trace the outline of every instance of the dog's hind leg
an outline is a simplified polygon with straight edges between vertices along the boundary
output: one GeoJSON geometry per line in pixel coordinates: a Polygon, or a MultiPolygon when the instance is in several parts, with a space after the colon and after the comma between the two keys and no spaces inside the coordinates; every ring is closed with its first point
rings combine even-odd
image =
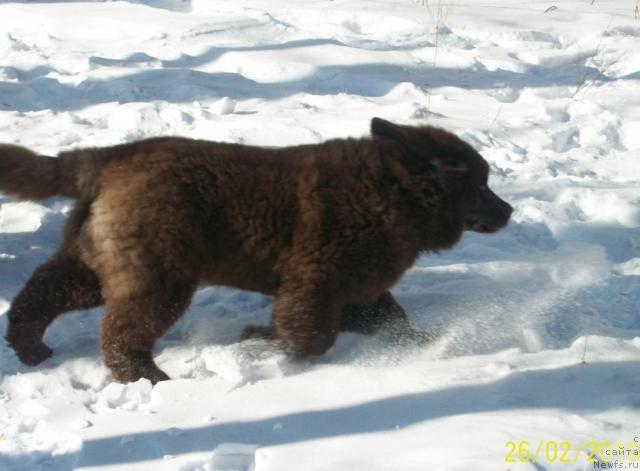
{"type": "Polygon", "coordinates": [[[152,358],[152,352],[155,342],[168,330],[187,308],[198,283],[173,275],[156,275],[153,279],[136,276],[135,271],[127,274],[120,273],[107,279],[105,293],[107,311],[102,324],[101,343],[105,363],[110,369],[115,380],[123,383],[136,381],[141,378],[149,379],[153,383],[170,378],[157,367],[152,358]],[[124,285],[114,287],[109,284],[124,280],[124,285]]]}
{"type": "Polygon", "coordinates": [[[102,301],[100,283],[94,272],[81,261],[65,255],[58,255],[36,269],[25,286],[14,299],[8,314],[8,326],[6,339],[22,362],[32,366],[40,363],[52,355],[52,351],[42,340],[45,330],[57,316],[72,310],[87,309],[101,305],[102,301]]]}
{"type": "Polygon", "coordinates": [[[343,307],[340,327],[342,331],[350,331],[365,334],[372,334],[380,332],[397,343],[421,343],[430,341],[434,339],[434,334],[418,331],[412,328],[409,322],[405,311],[395,299],[391,293],[387,291],[381,295],[373,303],[349,304],[343,307]]]}

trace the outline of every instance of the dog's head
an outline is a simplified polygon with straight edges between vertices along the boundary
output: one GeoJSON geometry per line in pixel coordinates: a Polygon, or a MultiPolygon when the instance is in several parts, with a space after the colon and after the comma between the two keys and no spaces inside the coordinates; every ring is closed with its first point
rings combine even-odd
{"type": "Polygon", "coordinates": [[[371,123],[371,132],[374,137],[388,138],[402,149],[401,170],[406,171],[405,178],[414,193],[419,194],[425,207],[440,213],[440,217],[445,218],[449,225],[456,226],[460,229],[486,233],[492,233],[506,226],[512,213],[512,207],[498,196],[488,187],[489,165],[471,146],[453,134],[438,128],[426,126],[422,127],[400,126],[375,117],[371,123]]]}

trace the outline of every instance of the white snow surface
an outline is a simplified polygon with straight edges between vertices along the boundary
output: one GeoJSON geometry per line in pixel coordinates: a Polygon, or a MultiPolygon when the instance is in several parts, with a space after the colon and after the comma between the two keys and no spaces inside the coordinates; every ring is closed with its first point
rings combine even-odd
{"type": "MultiPolygon", "coordinates": [[[[114,2],[42,1],[0,1],[0,141],[24,145],[49,155],[75,147],[109,145],[151,136],[174,135],[271,146],[289,145],[367,134],[371,117],[378,116],[400,123],[438,125],[458,133],[486,157],[492,168],[491,187],[516,207],[510,226],[495,235],[467,234],[453,251],[424,255],[393,290],[416,328],[436,330],[440,336],[431,346],[401,349],[380,338],[343,333],[327,355],[308,361],[292,361],[263,343],[237,341],[245,323],[268,323],[272,298],[215,286],[199,290],[189,311],[156,347],[156,362],[174,379],[152,387],[146,380],[127,385],[113,383],[98,350],[101,309],[62,316],[44,336],[54,356],[34,369],[20,364],[4,340],[0,340],[0,470],[358,471],[401,470],[592,470],[590,441],[630,442],[640,435],[640,23],[634,16],[635,1],[407,0],[143,0],[114,2]],[[541,454],[536,462],[505,462],[509,442],[568,441],[571,464],[541,454]]],[[[70,201],[62,199],[23,204],[0,195],[0,310],[3,314],[34,268],[55,250],[70,201]]],[[[0,314],[0,333],[6,329],[6,316],[0,314]]]]}

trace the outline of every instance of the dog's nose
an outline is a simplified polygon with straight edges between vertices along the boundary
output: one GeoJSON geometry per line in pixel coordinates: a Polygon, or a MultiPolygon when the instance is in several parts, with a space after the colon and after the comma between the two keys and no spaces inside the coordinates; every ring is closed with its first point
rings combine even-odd
{"type": "Polygon", "coordinates": [[[508,218],[510,218],[514,210],[514,209],[510,204],[505,202],[505,207],[506,205],[505,211],[507,215],[508,218]]]}
{"type": "Polygon", "coordinates": [[[502,214],[502,225],[503,227],[507,225],[510,219],[513,212],[513,207],[509,204],[508,203],[503,201],[502,214]]]}
{"type": "Polygon", "coordinates": [[[495,224],[497,228],[502,228],[507,225],[513,212],[513,207],[509,203],[498,197],[498,203],[497,210],[495,214],[495,224]]]}

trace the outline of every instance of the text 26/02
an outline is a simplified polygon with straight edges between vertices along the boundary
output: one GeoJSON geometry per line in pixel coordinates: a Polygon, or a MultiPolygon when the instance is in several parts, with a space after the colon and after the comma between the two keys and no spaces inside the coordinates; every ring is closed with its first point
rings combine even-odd
{"type": "Polygon", "coordinates": [[[589,463],[624,459],[630,462],[640,462],[640,443],[632,439],[626,446],[620,441],[613,442],[608,440],[599,441],[595,440],[580,441],[577,446],[566,440],[542,440],[532,443],[527,440],[507,441],[505,445],[506,453],[505,462],[525,462],[543,460],[552,463],[576,463],[583,453],[589,463]]]}

